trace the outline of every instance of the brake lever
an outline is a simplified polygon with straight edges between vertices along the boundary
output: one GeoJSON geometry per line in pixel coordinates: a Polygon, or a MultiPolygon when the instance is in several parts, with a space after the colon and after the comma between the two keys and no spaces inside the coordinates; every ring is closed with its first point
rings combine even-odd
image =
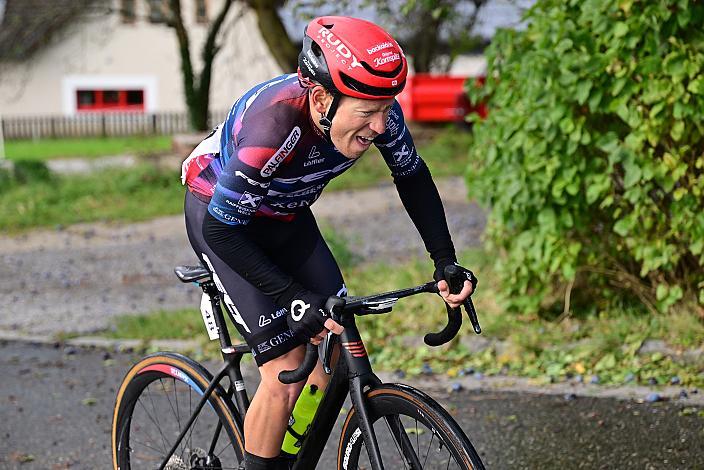
{"type": "MultiPolygon", "coordinates": [[[[459,268],[453,265],[447,265],[444,270],[445,275],[448,280],[451,293],[455,294],[460,292],[463,289],[464,281],[459,275],[459,268]]],[[[463,303],[466,312],[472,325],[473,329],[476,334],[481,334],[481,328],[475,308],[471,299],[472,292],[469,297],[467,297],[463,303]]]]}
{"type": "MultiPolygon", "coordinates": [[[[332,373],[332,368],[331,364],[333,348],[339,337],[330,330],[323,340],[318,346],[319,356],[321,360],[325,373],[329,375],[332,373]]],[[[333,296],[328,299],[324,308],[329,312],[331,317],[335,322],[340,323],[341,317],[340,313],[345,304],[345,299],[340,297],[333,296]]]]}
{"type": "Polygon", "coordinates": [[[473,329],[476,334],[481,334],[482,331],[479,323],[477,314],[470,295],[466,300],[465,298],[464,304],[465,310],[469,318],[472,325],[473,329]]]}

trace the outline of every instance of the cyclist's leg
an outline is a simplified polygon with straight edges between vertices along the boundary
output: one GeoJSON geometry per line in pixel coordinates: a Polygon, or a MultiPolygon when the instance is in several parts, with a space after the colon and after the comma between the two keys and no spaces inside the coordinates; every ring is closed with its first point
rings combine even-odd
{"type": "MultiPolygon", "coordinates": [[[[304,228],[300,231],[305,231],[305,238],[313,241],[306,244],[314,247],[303,261],[298,260],[294,265],[284,259],[279,266],[289,272],[295,279],[309,290],[327,295],[346,296],[347,290],[340,269],[331,251],[321,235],[312,213],[306,212],[299,215],[299,222],[304,228]]],[[[319,361],[306,384],[315,384],[320,390],[324,390],[329,380],[329,376],[324,371],[319,361]]]]}
{"type": "MultiPolygon", "coordinates": [[[[302,342],[295,337],[286,324],[286,310],[276,308],[272,301],[238,275],[207,246],[202,235],[202,221],[207,209],[207,203],[188,193],[186,197],[186,224],[189,240],[200,258],[214,273],[218,287],[226,293],[226,299],[238,330],[250,346],[262,376],[261,384],[250,405],[245,422],[245,448],[249,453],[262,457],[273,457],[278,455],[291,411],[302,388],[302,384],[284,385],[278,381],[278,372],[297,368],[303,357],[302,342]]],[[[274,261],[306,287],[328,295],[340,294],[343,283],[339,269],[323,240],[310,212],[305,212],[290,223],[258,219],[250,225],[260,245],[274,261]]],[[[322,388],[327,382],[326,377],[319,368],[311,380],[322,388]]]]}
{"type": "MultiPolygon", "coordinates": [[[[302,360],[303,354],[302,344],[287,327],[285,309],[277,309],[271,300],[242,278],[209,248],[202,237],[202,222],[208,204],[190,193],[186,194],[185,215],[188,237],[194,250],[201,260],[214,274],[219,289],[224,292],[228,310],[239,332],[250,347],[262,377],[259,387],[250,404],[245,420],[245,451],[257,456],[266,458],[278,456],[289,417],[303,384],[284,385],[278,381],[278,371],[296,368],[302,360]]],[[[279,245],[272,242],[271,246],[279,245]]]]}

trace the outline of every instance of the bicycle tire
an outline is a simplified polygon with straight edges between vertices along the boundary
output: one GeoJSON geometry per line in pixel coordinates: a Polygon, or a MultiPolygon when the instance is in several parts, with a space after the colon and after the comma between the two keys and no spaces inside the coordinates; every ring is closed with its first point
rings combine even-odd
{"type": "MultiPolygon", "coordinates": [[[[381,384],[365,393],[367,408],[379,445],[383,464],[385,469],[441,469],[453,468],[465,470],[481,470],[485,468],[478,454],[464,432],[446,410],[425,393],[404,384],[381,384]],[[411,453],[393,438],[392,422],[397,416],[400,421],[400,427],[407,437],[418,459],[410,457],[411,453]],[[438,452],[431,460],[429,453],[435,441],[439,443],[437,451],[444,451],[448,458],[440,457],[438,452]],[[429,431],[422,430],[421,425],[429,431]]],[[[339,443],[337,465],[338,470],[349,470],[361,468],[371,468],[363,441],[358,423],[358,415],[354,407],[349,412],[344,423],[339,443]]]]}
{"type": "MultiPolygon", "coordinates": [[[[142,359],[128,371],[117,393],[114,410],[112,432],[113,469],[118,470],[140,470],[144,468],[158,468],[188,420],[213,376],[202,366],[188,357],[174,353],[155,353],[142,359]]],[[[210,470],[238,469],[245,450],[240,415],[222,387],[218,384],[167,465],[168,470],[200,468],[210,470]],[[217,460],[207,463],[203,460],[209,450],[218,421],[222,425],[214,451],[217,460]]]]}

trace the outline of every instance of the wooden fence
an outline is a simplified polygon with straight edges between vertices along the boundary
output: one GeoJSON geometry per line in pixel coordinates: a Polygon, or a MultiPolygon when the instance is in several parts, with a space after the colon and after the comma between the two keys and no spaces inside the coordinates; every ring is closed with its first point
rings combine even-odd
{"type": "MultiPolygon", "coordinates": [[[[6,140],[15,139],[33,139],[95,136],[99,137],[137,135],[164,135],[188,132],[192,131],[187,113],[131,113],[111,112],[109,113],[89,113],[72,116],[57,116],[1,117],[2,134],[6,140]]],[[[209,113],[208,127],[212,128],[225,118],[227,111],[209,113]]]]}

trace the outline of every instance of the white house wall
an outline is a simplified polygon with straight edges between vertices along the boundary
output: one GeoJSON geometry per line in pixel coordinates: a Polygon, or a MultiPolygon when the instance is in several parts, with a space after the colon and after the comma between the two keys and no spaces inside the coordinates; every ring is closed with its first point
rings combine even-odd
{"type": "MultiPolygon", "coordinates": [[[[74,114],[76,110],[76,90],[81,87],[100,89],[137,87],[145,90],[145,112],[182,111],[186,109],[182,83],[181,67],[177,41],[174,30],[162,24],[152,24],[147,21],[146,0],[137,0],[137,22],[130,24],[122,23],[120,16],[116,14],[78,21],[52,39],[52,43],[44,46],[26,61],[19,63],[0,63],[0,115],[9,116],[74,114]]],[[[224,44],[213,65],[213,78],[211,84],[211,110],[227,110],[239,95],[255,84],[268,79],[282,72],[271,56],[259,32],[254,14],[250,11],[242,14],[239,5],[234,4],[222,29],[225,35],[224,44]]],[[[192,0],[182,0],[184,21],[189,32],[194,70],[201,71],[200,52],[207,33],[207,24],[195,23],[195,8],[192,0]]],[[[211,20],[221,6],[221,0],[208,0],[208,14],[211,20]]]]}

